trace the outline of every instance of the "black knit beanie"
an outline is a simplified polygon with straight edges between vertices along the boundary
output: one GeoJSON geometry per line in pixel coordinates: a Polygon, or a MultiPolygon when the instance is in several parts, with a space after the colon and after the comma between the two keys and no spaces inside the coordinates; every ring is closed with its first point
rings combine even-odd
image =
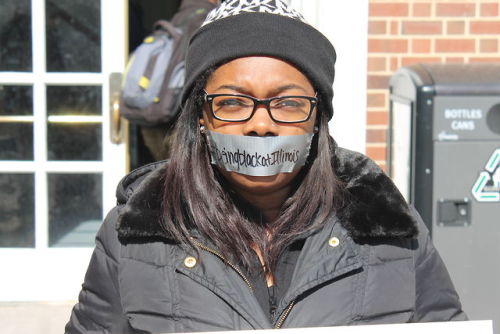
{"type": "Polygon", "coordinates": [[[237,58],[251,56],[272,56],[286,61],[292,64],[304,73],[312,83],[318,93],[320,102],[319,111],[327,113],[329,120],[333,114],[332,100],[333,96],[334,67],[336,58],[335,49],[326,37],[304,20],[301,14],[289,7],[281,0],[227,0],[210,12],[202,26],[192,37],[188,50],[186,61],[186,73],[185,84],[182,94],[182,105],[186,102],[198,77],[211,67],[218,66],[237,58]]]}

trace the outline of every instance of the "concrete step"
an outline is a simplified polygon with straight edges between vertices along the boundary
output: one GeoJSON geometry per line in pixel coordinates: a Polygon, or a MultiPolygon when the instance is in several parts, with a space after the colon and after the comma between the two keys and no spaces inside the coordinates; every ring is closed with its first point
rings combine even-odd
{"type": "Polygon", "coordinates": [[[64,327],[69,319],[72,307],[75,305],[76,301],[65,301],[63,302],[0,302],[0,332],[3,334],[59,334],[64,333],[64,327]]]}

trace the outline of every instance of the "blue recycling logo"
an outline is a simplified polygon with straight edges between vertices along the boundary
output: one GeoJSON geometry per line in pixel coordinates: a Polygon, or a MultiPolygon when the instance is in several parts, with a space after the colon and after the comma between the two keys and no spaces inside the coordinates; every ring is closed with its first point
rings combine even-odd
{"type": "Polygon", "coordinates": [[[472,189],[472,193],[476,200],[480,202],[500,202],[500,147],[493,152],[493,153],[486,164],[484,171],[480,172],[479,176],[474,185],[472,189]]]}

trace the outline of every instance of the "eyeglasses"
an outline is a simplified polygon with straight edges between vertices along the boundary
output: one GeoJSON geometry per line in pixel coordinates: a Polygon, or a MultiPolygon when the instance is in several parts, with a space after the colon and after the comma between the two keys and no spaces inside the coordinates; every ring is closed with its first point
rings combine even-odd
{"type": "Polygon", "coordinates": [[[205,92],[205,99],[213,116],[219,120],[229,122],[241,122],[246,121],[252,118],[258,106],[261,105],[265,106],[272,120],[281,123],[295,123],[306,122],[310,117],[314,108],[318,103],[318,98],[309,96],[280,96],[267,99],[258,99],[250,96],[238,94],[209,94],[205,92]]]}

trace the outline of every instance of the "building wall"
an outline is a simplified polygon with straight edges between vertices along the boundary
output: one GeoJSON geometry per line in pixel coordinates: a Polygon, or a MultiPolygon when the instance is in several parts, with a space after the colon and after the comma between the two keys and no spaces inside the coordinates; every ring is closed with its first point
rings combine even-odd
{"type": "Polygon", "coordinates": [[[337,55],[335,69],[334,96],[333,101],[334,115],[329,124],[330,132],[340,146],[356,151],[365,152],[366,140],[366,108],[367,52],[368,10],[369,0],[343,1],[321,0],[289,0],[290,4],[304,14],[306,20],[324,34],[335,47],[337,55]]]}
{"type": "Polygon", "coordinates": [[[443,0],[427,1],[423,0],[369,0],[368,44],[367,113],[366,153],[382,167],[386,168],[386,142],[389,119],[389,95],[388,84],[390,76],[400,67],[416,63],[461,63],[484,62],[500,62],[500,6],[498,1],[482,0],[447,1],[443,0]]]}

